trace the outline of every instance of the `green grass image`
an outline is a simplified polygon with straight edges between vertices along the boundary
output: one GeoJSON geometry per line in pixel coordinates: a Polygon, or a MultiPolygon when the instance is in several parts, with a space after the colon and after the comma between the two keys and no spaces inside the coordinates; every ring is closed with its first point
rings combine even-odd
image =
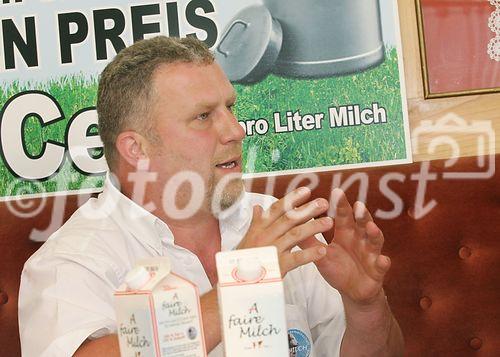
{"type": "Polygon", "coordinates": [[[357,74],[316,80],[292,80],[270,75],[263,81],[252,86],[237,85],[238,99],[236,113],[240,120],[266,118],[271,128],[265,136],[255,135],[246,139],[244,145],[244,153],[256,152],[255,160],[246,166],[253,166],[255,173],[286,170],[401,159],[406,159],[404,129],[397,55],[396,49],[391,49],[386,52],[386,59],[380,66],[357,74]],[[387,110],[388,122],[383,124],[353,127],[334,128],[324,125],[322,130],[317,131],[282,133],[274,133],[273,113],[279,111],[283,119],[286,111],[296,111],[300,109],[300,114],[315,113],[325,113],[324,124],[328,124],[328,108],[334,106],[357,104],[362,108],[370,107],[376,101],[387,110]]]}
{"type": "MultiPolygon", "coordinates": [[[[252,86],[235,85],[239,98],[235,111],[239,120],[266,118],[270,125],[269,133],[263,136],[255,135],[246,139],[244,145],[245,167],[255,173],[390,160],[406,158],[404,130],[397,55],[395,49],[388,49],[384,62],[378,67],[352,75],[314,80],[299,80],[283,78],[271,75],[263,81],[252,86]],[[298,111],[302,114],[325,112],[324,124],[328,123],[328,107],[359,103],[361,108],[370,107],[374,101],[387,109],[388,122],[384,124],[341,128],[330,128],[326,124],[321,131],[274,133],[273,113],[279,111],[283,116],[287,110],[298,111]]],[[[67,124],[72,115],[82,108],[95,105],[97,89],[97,78],[85,79],[83,75],[74,75],[55,79],[45,83],[20,84],[16,82],[0,88],[0,108],[13,95],[26,90],[41,90],[50,94],[58,101],[66,117],[63,121],[42,128],[37,118],[30,118],[25,125],[25,134],[28,151],[35,156],[40,152],[43,142],[49,139],[63,143],[67,124]]],[[[37,183],[15,179],[6,168],[4,162],[0,162],[0,197],[14,195],[82,189],[102,186],[103,176],[86,177],[77,172],[67,158],[59,173],[45,182],[37,183]],[[14,193],[12,188],[23,189],[14,193]]]]}
{"type": "MultiPolygon", "coordinates": [[[[36,83],[32,84],[26,83],[21,84],[17,82],[11,83],[10,86],[0,87],[0,105],[2,109],[6,101],[17,93],[28,90],[38,90],[43,91],[53,96],[61,106],[65,119],[42,128],[38,118],[30,117],[24,126],[25,144],[28,152],[32,155],[38,155],[42,148],[42,143],[50,139],[63,144],[67,125],[72,115],[83,108],[95,105],[97,89],[97,79],[85,79],[81,74],[59,78],[45,83],[36,83]]],[[[19,195],[34,194],[45,192],[69,191],[74,190],[101,187],[103,183],[103,176],[85,176],[76,171],[67,157],[59,172],[51,178],[42,182],[34,182],[17,179],[8,171],[3,160],[0,164],[0,197],[19,195]]]]}

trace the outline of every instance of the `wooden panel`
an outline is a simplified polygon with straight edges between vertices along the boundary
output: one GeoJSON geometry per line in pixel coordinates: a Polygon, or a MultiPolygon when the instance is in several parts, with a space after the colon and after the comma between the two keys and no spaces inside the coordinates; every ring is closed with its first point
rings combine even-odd
{"type": "MultiPolygon", "coordinates": [[[[403,54],[405,69],[405,76],[408,100],[410,127],[413,141],[417,139],[414,134],[424,120],[431,120],[435,121],[443,118],[447,115],[453,114],[469,122],[477,120],[491,120],[494,135],[500,133],[500,93],[424,100],[424,92],[422,76],[417,21],[416,0],[398,0],[403,48],[403,54]]],[[[453,137],[458,142],[460,150],[460,156],[477,156],[477,140],[470,135],[453,137]]],[[[414,161],[421,161],[448,158],[452,155],[451,148],[443,145],[437,148],[436,152],[430,153],[421,151],[414,155],[414,161]]],[[[419,147],[424,148],[431,142],[432,137],[419,138],[419,147]]],[[[500,142],[499,135],[495,135],[495,153],[500,153],[500,142]]]]}

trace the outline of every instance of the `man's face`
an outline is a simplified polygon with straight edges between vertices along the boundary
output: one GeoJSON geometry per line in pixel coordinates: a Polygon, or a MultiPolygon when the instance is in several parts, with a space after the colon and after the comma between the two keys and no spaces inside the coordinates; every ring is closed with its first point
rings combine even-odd
{"type": "MultiPolygon", "coordinates": [[[[203,65],[188,63],[177,63],[160,66],[154,76],[154,89],[152,110],[152,118],[156,126],[156,133],[160,144],[149,147],[150,170],[158,173],[158,183],[164,187],[173,175],[184,171],[192,171],[198,174],[204,182],[206,191],[202,208],[210,208],[213,199],[218,201],[222,209],[228,208],[238,199],[244,189],[241,179],[241,165],[242,141],[245,136],[243,129],[238,123],[232,111],[236,98],[235,91],[218,64],[203,65]],[[216,186],[225,176],[228,182],[221,194],[213,198],[216,186]]],[[[177,196],[177,204],[180,209],[191,200],[191,187],[187,183],[180,186],[177,196]]]]}

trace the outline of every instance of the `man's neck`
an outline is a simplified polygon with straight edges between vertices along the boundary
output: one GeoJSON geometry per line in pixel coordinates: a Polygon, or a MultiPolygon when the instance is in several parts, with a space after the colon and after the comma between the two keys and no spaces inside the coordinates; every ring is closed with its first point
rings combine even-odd
{"type": "Polygon", "coordinates": [[[190,250],[197,255],[202,254],[205,250],[215,246],[220,247],[221,237],[219,227],[219,222],[212,214],[197,214],[197,215],[188,219],[179,221],[170,219],[166,217],[160,217],[169,227],[173,234],[174,238],[175,244],[190,250]]]}
{"type": "Polygon", "coordinates": [[[142,206],[151,204],[155,208],[151,213],[167,224],[173,235],[175,244],[188,250],[195,254],[201,262],[210,281],[214,285],[217,280],[215,261],[215,254],[221,250],[221,237],[218,220],[209,209],[210,205],[205,204],[193,215],[186,219],[180,220],[172,219],[164,210],[160,194],[153,194],[150,192],[140,195],[144,200],[140,202],[134,200],[133,187],[129,182],[123,182],[121,189],[122,193],[142,206]]]}
{"type": "Polygon", "coordinates": [[[210,205],[206,203],[191,216],[185,219],[180,220],[174,219],[165,212],[160,192],[145,191],[135,192],[134,183],[124,179],[124,174],[120,173],[118,177],[121,184],[120,189],[123,195],[134,201],[137,204],[145,208],[152,207],[150,212],[168,225],[174,236],[174,240],[177,245],[188,248],[190,246],[203,250],[203,247],[213,245],[217,242],[220,247],[220,239],[219,224],[218,220],[209,209],[210,205]]]}
{"type": "Polygon", "coordinates": [[[211,219],[200,219],[196,221],[170,222],[166,222],[174,235],[175,244],[184,248],[190,251],[198,257],[212,286],[216,286],[217,278],[215,259],[215,254],[221,250],[221,237],[218,220],[211,216],[211,219]]]}

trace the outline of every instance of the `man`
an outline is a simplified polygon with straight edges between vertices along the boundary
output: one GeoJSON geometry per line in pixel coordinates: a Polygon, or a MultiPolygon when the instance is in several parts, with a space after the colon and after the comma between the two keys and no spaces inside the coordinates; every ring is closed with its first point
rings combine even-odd
{"type": "Polygon", "coordinates": [[[284,278],[288,326],[298,331],[310,345],[310,356],[401,355],[403,346],[401,332],[389,309],[382,287],[383,278],[390,265],[389,258],[380,254],[384,237],[361,202],[355,204],[356,218],[342,191],[335,191],[336,212],[334,243],[327,245],[313,237],[334,227],[331,217],[316,218],[328,210],[330,204],[324,199],[311,200],[308,188],[299,188],[278,201],[270,197],[244,192],[241,176],[241,151],[244,134],[232,111],[236,98],[233,88],[207,48],[198,40],[158,37],[137,43],[121,52],[104,70],[99,83],[98,102],[99,128],[111,173],[99,198],[90,200],[26,263],[21,282],[19,312],[21,342],[24,356],[114,356],[119,354],[112,294],[138,259],[161,255],[170,257],[174,271],[197,284],[202,294],[201,301],[206,344],[211,356],[222,356],[220,323],[215,286],[217,282],[214,254],[218,251],[272,245],[277,247],[284,278]]]}

